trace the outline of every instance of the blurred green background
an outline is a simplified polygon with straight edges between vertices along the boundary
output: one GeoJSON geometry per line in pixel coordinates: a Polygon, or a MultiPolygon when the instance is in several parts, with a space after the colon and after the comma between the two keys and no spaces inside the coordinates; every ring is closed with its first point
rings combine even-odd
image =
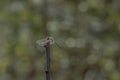
{"type": "Polygon", "coordinates": [[[54,37],[56,42],[61,48],[54,44],[51,48],[51,80],[120,80],[120,22],[120,0],[0,0],[0,80],[45,80],[45,67],[46,63],[45,58],[45,50],[37,47],[36,40],[42,39],[48,36],[54,37]]]}

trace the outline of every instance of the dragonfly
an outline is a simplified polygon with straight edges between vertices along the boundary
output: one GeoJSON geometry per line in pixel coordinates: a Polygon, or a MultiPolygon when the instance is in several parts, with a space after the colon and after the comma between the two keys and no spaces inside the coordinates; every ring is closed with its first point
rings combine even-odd
{"type": "Polygon", "coordinates": [[[45,39],[37,40],[36,43],[37,44],[42,47],[44,47],[48,44],[46,43],[50,43],[50,45],[54,44],[55,42],[54,38],[50,36],[51,37],[46,37],[45,39]]]}
{"type": "Polygon", "coordinates": [[[60,43],[59,45],[55,37],[51,36],[52,35],[48,32],[50,31],[46,31],[46,34],[50,35],[44,38],[45,39],[37,40],[36,43],[37,45],[42,47],[45,46],[49,41],[50,45],[55,44],[59,49],[63,49],[60,45],[60,43]]]}
{"type": "Polygon", "coordinates": [[[49,41],[50,45],[55,44],[59,49],[63,49],[57,42],[53,37],[49,36],[44,39],[38,40],[37,39],[36,44],[41,47],[47,46],[45,45],[48,43],[49,41]]]}

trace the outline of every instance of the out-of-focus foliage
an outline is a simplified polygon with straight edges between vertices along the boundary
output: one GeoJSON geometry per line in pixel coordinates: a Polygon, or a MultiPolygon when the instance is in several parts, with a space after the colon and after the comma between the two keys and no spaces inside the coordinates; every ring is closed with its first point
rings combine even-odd
{"type": "Polygon", "coordinates": [[[51,57],[51,79],[54,80],[120,80],[120,22],[120,0],[0,0],[0,80],[45,80],[45,57],[44,50],[40,49],[36,47],[35,41],[50,35],[55,38],[57,43],[61,48],[55,45],[52,46],[51,57]]]}

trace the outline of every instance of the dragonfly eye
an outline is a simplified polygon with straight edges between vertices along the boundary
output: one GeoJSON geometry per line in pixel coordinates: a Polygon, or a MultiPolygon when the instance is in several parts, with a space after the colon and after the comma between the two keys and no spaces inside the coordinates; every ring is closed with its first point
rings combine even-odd
{"type": "Polygon", "coordinates": [[[54,44],[55,42],[54,38],[52,37],[48,37],[48,38],[50,42],[50,44],[54,44]]]}

